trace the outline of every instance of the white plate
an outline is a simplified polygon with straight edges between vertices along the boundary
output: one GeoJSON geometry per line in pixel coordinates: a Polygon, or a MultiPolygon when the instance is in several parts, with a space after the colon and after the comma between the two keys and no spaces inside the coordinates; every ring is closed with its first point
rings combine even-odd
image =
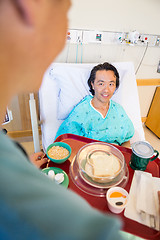
{"type": "Polygon", "coordinates": [[[95,181],[85,173],[84,173],[80,171],[80,175],[85,182],[94,187],[99,188],[108,188],[119,185],[126,177],[127,179],[128,172],[128,168],[126,168],[127,172],[126,173],[119,181],[115,182],[116,181],[112,181],[105,183],[100,183],[95,181]]]}

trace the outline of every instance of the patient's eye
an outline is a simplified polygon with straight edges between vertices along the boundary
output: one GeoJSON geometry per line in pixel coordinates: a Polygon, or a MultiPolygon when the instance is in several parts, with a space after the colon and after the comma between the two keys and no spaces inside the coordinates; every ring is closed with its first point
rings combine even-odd
{"type": "Polygon", "coordinates": [[[110,82],[109,85],[111,86],[115,86],[115,82],[110,82]]]}
{"type": "Polygon", "coordinates": [[[98,86],[103,86],[104,84],[104,82],[103,81],[99,81],[98,84],[98,86]]]}

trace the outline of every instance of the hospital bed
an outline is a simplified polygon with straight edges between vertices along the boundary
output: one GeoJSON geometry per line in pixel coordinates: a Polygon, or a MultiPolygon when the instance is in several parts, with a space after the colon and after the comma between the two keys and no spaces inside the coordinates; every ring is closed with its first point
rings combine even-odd
{"type": "MultiPolygon", "coordinates": [[[[47,70],[44,75],[41,87],[39,91],[40,117],[41,122],[42,140],[43,150],[45,151],[49,144],[50,144],[55,140],[55,136],[58,129],[60,125],[68,115],[75,105],[82,99],[87,95],[90,94],[89,89],[87,82],[91,69],[98,63],[86,64],[58,63],[52,63],[47,70]]],[[[120,85],[118,89],[113,95],[112,99],[122,105],[133,123],[135,129],[135,133],[130,142],[131,144],[136,141],[145,140],[141,119],[139,100],[136,81],[136,76],[135,76],[133,63],[129,62],[115,62],[111,63],[117,68],[120,76],[120,85]]]]}

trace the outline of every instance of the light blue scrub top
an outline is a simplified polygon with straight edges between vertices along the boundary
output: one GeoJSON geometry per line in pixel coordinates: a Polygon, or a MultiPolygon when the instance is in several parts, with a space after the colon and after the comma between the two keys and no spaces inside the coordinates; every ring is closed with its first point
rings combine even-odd
{"type": "Polygon", "coordinates": [[[57,133],[56,138],[60,135],[66,133],[70,133],[106,142],[111,143],[115,143],[120,145],[125,142],[129,140],[134,134],[134,128],[132,123],[122,106],[114,101],[110,100],[110,104],[109,109],[105,118],[103,117],[101,113],[94,108],[91,103],[92,96],[88,95],[73,109],[68,117],[64,121],[59,128],[57,133]]]}
{"type": "Polygon", "coordinates": [[[122,238],[119,231],[121,224],[119,220],[111,216],[103,214],[94,209],[82,198],[73,192],[55,183],[29,162],[27,158],[17,146],[6,136],[0,131],[0,238],[3,240],[33,240],[48,240],[52,239],[57,240],[121,240],[122,238]]]}

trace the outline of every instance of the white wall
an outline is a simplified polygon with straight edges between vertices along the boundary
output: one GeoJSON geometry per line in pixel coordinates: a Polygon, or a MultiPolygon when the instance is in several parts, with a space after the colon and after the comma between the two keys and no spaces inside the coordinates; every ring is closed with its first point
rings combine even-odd
{"type": "Polygon", "coordinates": [[[142,33],[155,34],[160,34],[160,24],[159,20],[160,8],[160,0],[133,0],[135,1],[127,0],[72,0],[73,4],[72,8],[69,15],[70,19],[70,28],[74,28],[95,29],[107,31],[127,31],[136,30],[142,33]]]}
{"type": "MultiPolygon", "coordinates": [[[[147,34],[160,35],[160,22],[159,18],[160,14],[160,0],[136,0],[132,1],[126,0],[101,0],[97,1],[89,0],[72,0],[73,4],[69,14],[69,28],[74,29],[95,30],[104,31],[127,32],[136,30],[142,34],[147,34]]],[[[111,62],[118,61],[132,61],[134,64],[136,72],[145,50],[146,46],[133,46],[116,44],[108,45],[95,44],[85,44],[81,45],[71,44],[67,44],[63,51],[56,60],[58,62],[76,62],[76,53],[78,49],[78,62],[81,62],[81,58],[84,63],[88,63],[90,62],[94,63],[107,61],[111,62]]],[[[157,66],[160,59],[160,47],[148,47],[142,63],[136,75],[136,79],[156,78],[160,78],[160,74],[157,71],[157,66]]],[[[138,89],[139,93],[142,117],[146,116],[156,87],[139,87],[138,89]]]]}

